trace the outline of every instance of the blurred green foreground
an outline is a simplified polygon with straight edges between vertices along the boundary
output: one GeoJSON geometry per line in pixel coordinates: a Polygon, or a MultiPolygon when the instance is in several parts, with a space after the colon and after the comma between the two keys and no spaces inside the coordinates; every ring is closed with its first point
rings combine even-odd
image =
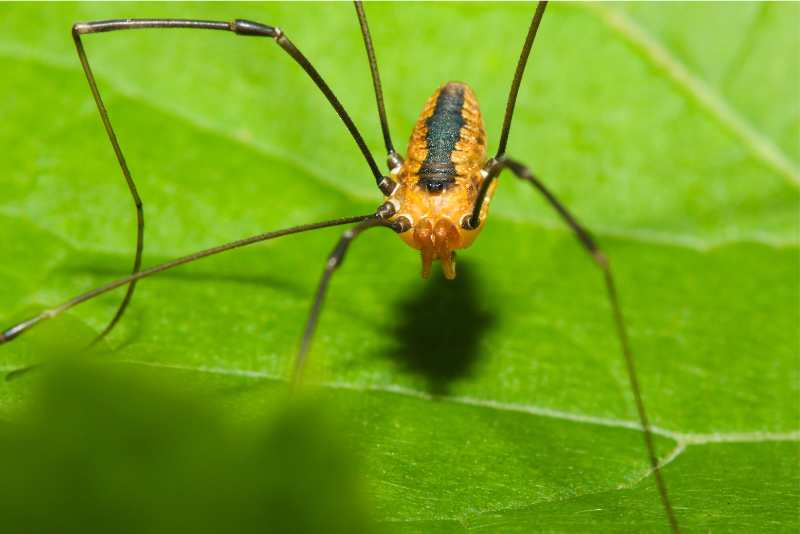
{"type": "Polygon", "coordinates": [[[371,532],[360,488],[348,451],[337,441],[332,419],[309,400],[277,399],[269,416],[246,423],[228,423],[199,401],[146,378],[147,371],[104,369],[52,369],[40,376],[25,378],[36,382],[37,399],[24,409],[31,411],[24,424],[0,422],[0,519],[2,532],[196,532],[371,532]]]}

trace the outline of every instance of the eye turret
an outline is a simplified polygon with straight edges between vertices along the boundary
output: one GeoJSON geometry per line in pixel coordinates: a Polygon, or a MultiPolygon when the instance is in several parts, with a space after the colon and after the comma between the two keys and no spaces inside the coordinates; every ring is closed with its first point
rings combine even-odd
{"type": "Polygon", "coordinates": [[[441,182],[432,182],[425,184],[425,186],[428,192],[433,193],[439,193],[444,190],[445,186],[445,183],[441,182]]]}
{"type": "Polygon", "coordinates": [[[421,178],[420,185],[429,193],[438,194],[445,190],[451,185],[452,185],[456,182],[451,178],[443,180],[421,178]]]}

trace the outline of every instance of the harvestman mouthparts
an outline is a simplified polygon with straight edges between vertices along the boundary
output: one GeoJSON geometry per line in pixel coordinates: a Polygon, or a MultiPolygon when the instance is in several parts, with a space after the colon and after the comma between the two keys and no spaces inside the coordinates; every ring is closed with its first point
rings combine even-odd
{"type": "MultiPolygon", "coordinates": [[[[655,451],[651,428],[642,398],[636,369],[609,261],[590,233],[526,166],[505,154],[516,102],[524,72],[547,2],[538,2],[518,61],[508,98],[497,153],[487,161],[485,131],[477,100],[471,88],[464,83],[450,82],[437,89],[427,102],[412,133],[405,161],[392,145],[375,53],[362,3],[356,0],[355,6],[368,58],[390,173],[383,176],[358,129],[332,90],[309,61],[279,28],[246,20],[229,22],[180,19],[126,19],[76,23],[71,30],[78,56],[107,135],[131,195],[137,219],[136,250],[131,274],[71,299],[0,332],[0,344],[9,342],[38,324],[97,296],[124,286],[128,288],[113,318],[95,340],[101,339],[111,331],[127,309],[139,280],[215,254],[288,235],[348,224],[357,224],[344,233],[329,256],[316,291],[294,366],[292,385],[300,384],[305,363],[332,275],[341,265],[352,242],[365,231],[378,227],[392,228],[407,244],[421,252],[423,277],[428,277],[433,260],[441,262],[445,277],[455,278],[455,251],[470,246],[483,227],[499,175],[506,169],[535,188],[573,231],[581,244],[602,272],[615,326],[642,430],[648,457],[666,516],[673,533],[679,529],[655,451]],[[346,127],[364,158],[385,200],[374,213],[303,225],[265,233],[217,246],[143,270],[141,264],[144,239],[144,216],[143,205],[92,72],[81,37],[88,34],[137,29],[194,29],[226,31],[239,35],[270,38],[298,64],[324,95],[346,127]]],[[[36,366],[31,366],[9,373],[8,378],[17,377],[36,366]]]]}

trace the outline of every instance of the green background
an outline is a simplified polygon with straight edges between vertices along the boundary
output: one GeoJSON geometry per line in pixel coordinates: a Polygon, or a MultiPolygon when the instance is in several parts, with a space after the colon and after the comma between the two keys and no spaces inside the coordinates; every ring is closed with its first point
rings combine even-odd
{"type": "MultiPolygon", "coordinates": [[[[613,263],[664,471],[680,523],[688,531],[795,531],[800,525],[798,366],[800,307],[800,195],[800,4],[554,4],[546,12],[521,89],[508,152],[529,165],[597,236],[613,263]]],[[[459,278],[419,280],[419,255],[387,232],[368,233],[356,243],[334,282],[311,354],[310,380],[320,385],[317,395],[346,420],[337,438],[351,449],[377,524],[408,532],[628,530],[667,530],[647,463],[601,277],[567,230],[531,188],[503,175],[487,226],[473,247],[459,255],[459,278]]],[[[221,32],[133,31],[86,37],[86,48],[146,207],[146,265],[261,231],[372,210],[381,200],[368,169],[334,112],[298,67],[273,42],[221,32]]],[[[380,163],[383,150],[366,59],[351,4],[50,4],[0,6],[0,289],[0,317],[6,325],[127,272],[133,257],[134,212],[71,44],[71,22],[124,17],[247,18],[281,27],[318,68],[351,114],[380,163]]],[[[183,386],[234,421],[257,421],[283,389],[323,261],[341,230],[332,229],[283,239],[215,258],[142,282],[126,318],[108,340],[106,357],[183,386]]],[[[398,4],[367,4],[395,145],[402,147],[426,98],[443,82],[460,79],[475,88],[486,122],[490,151],[496,144],[511,76],[534,6],[527,4],[398,4]]],[[[121,297],[114,293],[87,304],[51,325],[1,348],[4,370],[58,353],[64,338],[79,344],[103,328],[121,297]]],[[[13,420],[31,395],[33,379],[0,385],[0,417],[13,420]]]]}

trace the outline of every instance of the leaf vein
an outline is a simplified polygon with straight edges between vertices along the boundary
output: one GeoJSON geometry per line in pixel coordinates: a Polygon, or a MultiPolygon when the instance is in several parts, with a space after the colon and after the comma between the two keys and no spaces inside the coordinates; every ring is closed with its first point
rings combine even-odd
{"type": "Polygon", "coordinates": [[[768,138],[762,134],[733,109],[730,105],[707,84],[692,73],[662,45],[631,18],[618,9],[614,9],[598,3],[590,3],[585,6],[600,18],[605,24],[619,35],[656,67],[681,90],[693,100],[709,115],[736,137],[756,158],[795,186],[800,188],[800,169],[768,138]]]}
{"type": "MultiPolygon", "coordinates": [[[[339,381],[330,381],[315,384],[323,387],[356,391],[389,393],[424,400],[434,400],[495,410],[522,413],[586,424],[641,431],[642,428],[638,421],[589,415],[527,404],[503,402],[464,396],[434,395],[408,387],[391,384],[358,384],[339,381]]],[[[783,441],[800,441],[800,430],[781,432],[758,431],[742,432],[685,433],[654,426],[650,428],[654,434],[673,440],[685,446],[718,443],[753,443],[783,441]]],[[[126,359],[115,363],[145,366],[149,367],[278,381],[287,381],[286,377],[261,371],[215,366],[197,366],[160,362],[126,359]]]]}

